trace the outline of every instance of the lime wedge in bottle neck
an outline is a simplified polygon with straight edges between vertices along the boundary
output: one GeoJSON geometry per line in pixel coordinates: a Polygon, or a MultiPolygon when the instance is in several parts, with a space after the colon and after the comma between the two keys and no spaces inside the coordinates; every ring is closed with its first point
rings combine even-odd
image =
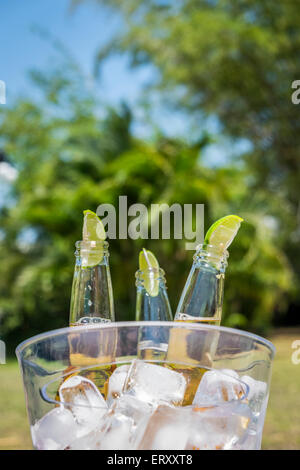
{"type": "Polygon", "coordinates": [[[238,231],[243,220],[241,217],[234,215],[228,215],[216,221],[209,229],[206,234],[205,238],[204,243],[218,247],[223,252],[229,247],[236,235],[238,231]]]}
{"type": "Polygon", "coordinates": [[[159,291],[159,265],[157,259],[151,251],[143,249],[139,255],[139,269],[141,272],[141,278],[144,282],[144,286],[148,294],[153,297],[157,296],[159,291]]]}
{"type": "Polygon", "coordinates": [[[104,254],[103,243],[100,243],[105,241],[106,235],[105,230],[103,224],[100,219],[95,213],[90,210],[86,210],[83,212],[84,216],[82,237],[84,242],[86,242],[86,247],[83,251],[82,256],[82,267],[93,267],[99,264],[103,259],[104,254]]]}

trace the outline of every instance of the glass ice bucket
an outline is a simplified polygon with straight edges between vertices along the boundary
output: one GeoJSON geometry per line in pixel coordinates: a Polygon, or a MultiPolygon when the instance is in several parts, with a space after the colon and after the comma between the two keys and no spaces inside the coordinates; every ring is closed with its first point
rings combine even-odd
{"type": "Polygon", "coordinates": [[[178,322],[120,322],[65,328],[41,334],[25,341],[18,346],[16,351],[23,378],[27,409],[33,444],[35,449],[97,449],[101,450],[140,449],[167,450],[242,449],[260,449],[264,422],[270,387],[271,367],[275,349],[272,343],[258,336],[239,330],[196,323],[178,322]]]}

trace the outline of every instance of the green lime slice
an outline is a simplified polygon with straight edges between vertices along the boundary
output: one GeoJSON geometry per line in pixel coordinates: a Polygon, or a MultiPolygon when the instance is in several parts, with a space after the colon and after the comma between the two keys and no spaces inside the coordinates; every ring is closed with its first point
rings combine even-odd
{"type": "MultiPolygon", "coordinates": [[[[100,219],[95,213],[90,210],[86,210],[82,213],[84,214],[83,229],[83,241],[88,242],[95,242],[104,241],[106,237],[105,230],[103,224],[100,219]]],[[[103,258],[103,248],[99,248],[96,244],[94,248],[91,243],[91,250],[85,249],[83,250],[82,259],[82,267],[91,267],[95,266],[101,262],[103,258]]]]}
{"type": "Polygon", "coordinates": [[[143,249],[139,255],[139,268],[141,272],[141,277],[144,282],[144,286],[149,295],[153,297],[157,296],[159,291],[159,284],[158,275],[159,265],[157,259],[151,251],[143,249]]]}
{"type": "Polygon", "coordinates": [[[229,247],[236,235],[238,231],[243,220],[241,217],[234,215],[228,215],[216,221],[209,229],[206,234],[205,238],[204,243],[213,245],[219,247],[223,252],[229,247]]]}

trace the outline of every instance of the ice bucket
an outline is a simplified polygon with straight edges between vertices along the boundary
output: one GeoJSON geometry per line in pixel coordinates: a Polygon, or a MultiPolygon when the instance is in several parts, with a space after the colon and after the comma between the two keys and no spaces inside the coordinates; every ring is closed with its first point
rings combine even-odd
{"type": "MultiPolygon", "coordinates": [[[[95,440],[95,429],[87,436],[82,433],[76,434],[72,437],[60,427],[61,435],[57,432],[52,439],[47,434],[51,419],[73,419],[72,404],[67,402],[63,405],[69,414],[63,413],[59,389],[68,378],[78,376],[99,390],[106,400],[110,376],[122,365],[130,368],[136,359],[141,368],[146,364],[163,366],[182,375],[186,384],[185,394],[179,411],[188,412],[192,407],[199,383],[206,372],[220,371],[243,385],[244,395],[238,397],[242,407],[247,406],[251,412],[251,419],[245,418],[237,423],[243,423],[244,432],[231,442],[230,446],[215,445],[215,448],[252,449],[260,449],[264,422],[270,387],[271,367],[275,351],[273,344],[259,336],[240,330],[197,323],[177,322],[117,322],[60,329],[44,333],[22,342],[16,350],[24,385],[27,411],[32,435],[33,446],[38,449],[54,449],[93,448],[89,439],[93,434],[95,448],[104,449],[117,449],[128,448],[126,442],[119,437],[115,444],[113,439],[95,440]]],[[[139,436],[131,445],[131,449],[156,448],[149,440],[150,426],[148,417],[138,432],[139,436]]],[[[202,413],[206,411],[208,418],[205,422],[211,429],[213,420],[219,423],[218,406],[222,407],[225,403],[213,403],[213,407],[197,403],[197,410],[202,413]]],[[[189,446],[180,425],[176,429],[181,429],[183,437],[182,444],[179,438],[170,441],[168,448],[172,449],[172,445],[185,449],[202,448],[195,445],[189,446]]],[[[163,405],[156,409],[156,414],[173,413],[174,406],[167,402],[168,408],[163,405]]],[[[94,421],[98,415],[112,417],[113,413],[106,410],[99,411],[95,405],[94,421]]],[[[111,428],[107,425],[101,428],[101,437],[106,432],[111,428]]],[[[230,399],[225,408],[226,417],[231,405],[230,399]]],[[[130,400],[136,396],[130,388],[130,400]]],[[[163,386],[164,377],[161,384],[155,382],[153,386],[163,386]]],[[[203,438],[205,429],[199,424],[203,438]]],[[[167,446],[167,442],[162,439],[162,446],[167,446]]],[[[223,407],[221,411],[224,424],[224,412],[223,407]]],[[[206,443],[203,448],[211,448],[206,443]]],[[[160,415],[160,424],[164,422],[160,415]]],[[[75,410],[80,409],[80,403],[75,410]]],[[[236,415],[235,407],[232,413],[236,415]]]]}

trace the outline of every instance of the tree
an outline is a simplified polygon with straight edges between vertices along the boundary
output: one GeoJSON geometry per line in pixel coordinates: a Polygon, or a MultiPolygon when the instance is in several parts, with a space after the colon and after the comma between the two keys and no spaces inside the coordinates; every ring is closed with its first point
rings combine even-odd
{"type": "MultiPolygon", "coordinates": [[[[1,147],[12,165],[17,171],[17,177],[11,184],[11,196],[1,209],[0,228],[1,232],[0,247],[2,262],[0,266],[0,305],[1,335],[13,345],[33,334],[66,325],[68,321],[69,304],[74,263],[74,242],[81,239],[82,211],[87,208],[95,210],[100,203],[110,203],[117,207],[119,195],[128,195],[128,205],[138,202],[148,205],[159,202],[172,203],[205,203],[207,226],[217,218],[228,213],[238,213],[247,220],[232,248],[225,289],[224,324],[262,331],[269,325],[275,310],[284,311],[286,299],[291,290],[292,272],[286,257],[276,242],[277,232],[265,216],[268,207],[282,203],[280,195],[270,201],[267,190],[261,189],[250,195],[247,187],[251,174],[247,169],[229,166],[215,170],[205,167],[201,162],[201,151],[208,141],[200,136],[198,141],[192,145],[178,139],[168,139],[159,134],[145,143],[131,134],[131,112],[125,105],[118,110],[104,109],[93,94],[87,93],[82,85],[82,78],[77,71],[64,66],[48,74],[34,73],[33,77],[44,98],[40,101],[18,100],[12,107],[1,109],[1,147]]],[[[134,319],[135,299],[134,274],[137,268],[139,250],[145,245],[156,253],[166,273],[172,307],[175,309],[192,261],[192,252],[186,252],[182,240],[127,240],[110,240],[110,259],[117,320],[134,319]]]]}
{"type": "Polygon", "coordinates": [[[300,132],[299,107],[291,102],[293,80],[300,79],[298,62],[300,46],[300,12],[297,2],[286,0],[273,1],[245,0],[186,0],[178,2],[150,0],[129,0],[125,2],[118,0],[97,0],[102,4],[109,6],[123,14],[124,28],[98,55],[101,60],[114,51],[122,51],[130,54],[134,66],[149,63],[153,64],[159,73],[155,75],[154,87],[161,91],[163,96],[167,96],[172,105],[196,115],[200,113],[217,116],[223,133],[234,139],[243,138],[251,144],[251,150],[241,157],[253,171],[254,178],[249,184],[249,191],[253,192],[265,186],[269,190],[270,198],[282,195],[282,207],[278,208],[284,215],[276,214],[278,226],[277,243],[282,243],[299,277],[300,271],[299,241],[300,233],[299,205],[300,145],[300,132]]]}

